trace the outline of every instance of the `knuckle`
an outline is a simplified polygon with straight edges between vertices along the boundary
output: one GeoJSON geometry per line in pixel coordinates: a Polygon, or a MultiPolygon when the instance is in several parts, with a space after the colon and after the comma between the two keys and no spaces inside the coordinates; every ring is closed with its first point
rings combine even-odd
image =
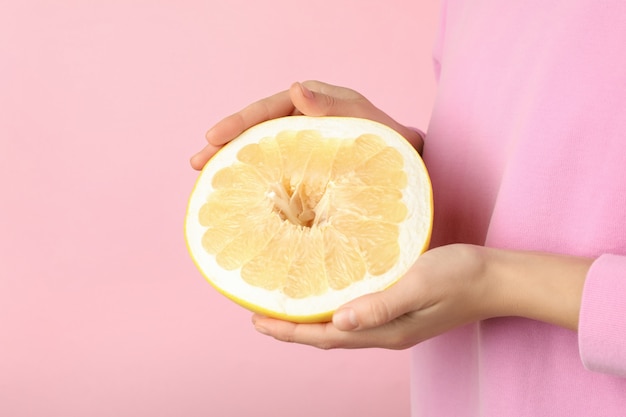
{"type": "Polygon", "coordinates": [[[305,328],[298,325],[292,325],[289,327],[284,328],[279,331],[274,333],[273,336],[276,340],[287,343],[292,343],[311,346],[323,350],[329,350],[341,347],[341,340],[327,330],[320,333],[310,328],[305,328]]]}
{"type": "Polygon", "coordinates": [[[292,329],[283,329],[280,331],[274,332],[273,336],[276,340],[287,343],[296,343],[297,339],[295,333],[292,329]]]}
{"type": "Polygon", "coordinates": [[[320,341],[322,342],[318,342],[315,347],[320,348],[318,349],[329,351],[327,350],[332,350],[338,348],[338,346],[335,342],[331,341],[320,341]]]}
{"type": "Polygon", "coordinates": [[[282,342],[289,343],[295,343],[295,340],[292,334],[288,333],[281,333],[283,334],[278,334],[274,336],[275,339],[282,342]]]}
{"type": "Polygon", "coordinates": [[[325,327],[324,334],[317,338],[315,340],[314,346],[322,350],[330,350],[339,348],[341,345],[337,337],[333,335],[330,327],[325,327]]]}
{"type": "Polygon", "coordinates": [[[330,95],[324,95],[324,105],[326,114],[329,115],[333,114],[334,109],[337,107],[337,100],[334,96],[330,95]]]}
{"type": "Polygon", "coordinates": [[[380,300],[371,304],[370,315],[369,321],[370,321],[373,327],[379,326],[383,324],[388,322],[391,316],[390,310],[388,304],[381,300],[380,300]]]}
{"type": "Polygon", "coordinates": [[[400,335],[392,340],[391,342],[390,349],[397,350],[404,350],[412,347],[415,343],[410,339],[404,335],[400,335]]]}

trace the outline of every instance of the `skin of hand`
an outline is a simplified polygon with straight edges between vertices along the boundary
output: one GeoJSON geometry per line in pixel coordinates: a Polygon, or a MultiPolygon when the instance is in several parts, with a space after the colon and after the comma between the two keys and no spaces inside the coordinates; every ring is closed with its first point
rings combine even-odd
{"type": "Polygon", "coordinates": [[[516,316],[537,320],[576,330],[584,281],[592,260],[590,259],[541,253],[503,250],[463,244],[453,244],[429,250],[422,255],[403,278],[386,290],[358,298],[339,308],[335,313],[331,323],[297,324],[254,315],[252,320],[257,331],[283,341],[311,345],[322,349],[378,347],[392,349],[405,349],[454,328],[468,323],[495,317],[516,316]]]}
{"type": "Polygon", "coordinates": [[[192,167],[197,170],[201,169],[212,156],[225,144],[247,129],[255,125],[268,120],[292,115],[327,116],[349,116],[370,119],[387,125],[400,133],[421,153],[423,145],[423,139],[416,131],[400,124],[375,106],[361,94],[351,89],[328,84],[318,81],[310,80],[302,83],[296,82],[289,89],[270,96],[251,104],[240,111],[223,119],[213,126],[205,135],[208,143],[202,150],[193,156],[190,161],[192,167]]]}

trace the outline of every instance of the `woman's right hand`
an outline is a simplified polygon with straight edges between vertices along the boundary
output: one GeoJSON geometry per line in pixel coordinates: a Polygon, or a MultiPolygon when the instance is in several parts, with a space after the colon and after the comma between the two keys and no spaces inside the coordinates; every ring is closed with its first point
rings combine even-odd
{"type": "Polygon", "coordinates": [[[400,124],[376,107],[361,94],[351,89],[332,85],[317,81],[306,81],[302,83],[295,82],[289,89],[260,100],[223,119],[213,126],[206,134],[207,145],[192,157],[190,161],[192,167],[197,170],[201,170],[208,160],[225,144],[247,129],[255,125],[268,120],[291,115],[328,116],[343,116],[358,117],[372,120],[385,124],[399,132],[421,153],[423,140],[417,131],[400,124]]]}

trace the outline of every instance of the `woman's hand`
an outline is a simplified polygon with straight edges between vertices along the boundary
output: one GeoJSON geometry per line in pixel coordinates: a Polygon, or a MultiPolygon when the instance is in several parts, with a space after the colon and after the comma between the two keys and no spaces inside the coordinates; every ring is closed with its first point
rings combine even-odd
{"type": "Polygon", "coordinates": [[[398,123],[375,106],[362,95],[353,90],[316,81],[308,81],[301,83],[294,83],[289,89],[258,101],[246,107],[240,111],[225,118],[212,127],[206,134],[207,145],[199,152],[192,157],[190,163],[194,169],[200,170],[218,149],[247,129],[255,125],[268,120],[285,116],[294,115],[327,116],[349,116],[369,119],[383,123],[396,130],[408,140],[421,152],[423,141],[420,135],[415,131],[398,123]]]}
{"type": "Polygon", "coordinates": [[[462,325],[484,319],[503,316],[519,316],[547,322],[575,330],[577,326],[583,283],[592,260],[588,259],[536,253],[499,250],[470,245],[456,244],[433,249],[423,254],[403,278],[385,291],[360,297],[335,311],[332,322],[319,324],[297,324],[254,315],[253,320],[256,329],[279,340],[310,345],[325,349],[377,347],[403,349],[462,325]]]}

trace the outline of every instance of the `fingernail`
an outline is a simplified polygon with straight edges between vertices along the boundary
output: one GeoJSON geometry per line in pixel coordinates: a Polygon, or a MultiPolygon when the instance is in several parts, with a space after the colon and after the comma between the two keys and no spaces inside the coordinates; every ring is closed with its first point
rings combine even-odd
{"type": "Polygon", "coordinates": [[[351,309],[344,309],[336,311],[333,317],[333,322],[334,326],[340,330],[353,330],[357,328],[358,324],[355,312],[351,309]]]}
{"type": "Polygon", "coordinates": [[[300,87],[303,95],[307,98],[310,99],[314,98],[313,92],[307,88],[302,84],[299,84],[300,87]]]}

